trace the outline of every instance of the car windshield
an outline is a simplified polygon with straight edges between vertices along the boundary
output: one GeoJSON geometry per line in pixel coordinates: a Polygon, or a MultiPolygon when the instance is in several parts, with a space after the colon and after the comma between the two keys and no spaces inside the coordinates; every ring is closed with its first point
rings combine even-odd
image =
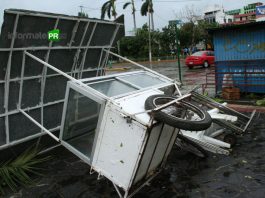
{"type": "Polygon", "coordinates": [[[194,56],[202,56],[204,52],[200,51],[198,52],[197,52],[191,55],[194,56]]]}

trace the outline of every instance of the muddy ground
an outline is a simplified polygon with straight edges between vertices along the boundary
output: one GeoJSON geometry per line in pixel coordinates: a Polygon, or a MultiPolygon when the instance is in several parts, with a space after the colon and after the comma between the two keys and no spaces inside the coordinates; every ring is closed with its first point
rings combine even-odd
{"type": "MultiPolygon", "coordinates": [[[[202,159],[174,148],[169,157],[166,169],[153,180],[150,185],[143,188],[134,198],[155,198],[192,197],[196,198],[201,197],[258,197],[263,198],[265,194],[265,129],[264,114],[256,118],[248,133],[241,137],[238,137],[238,142],[234,148],[230,156],[216,155],[212,154],[206,159],[202,159]]],[[[31,187],[22,188],[18,193],[5,196],[8,197],[22,197],[29,198],[33,197],[48,198],[55,198],[59,197],[70,198],[85,198],[89,197],[102,198],[107,198],[118,197],[111,183],[105,179],[97,180],[97,174],[89,175],[89,166],[62,147],[57,148],[46,155],[52,155],[53,159],[44,164],[45,171],[44,175],[37,184],[31,187]]],[[[203,80],[204,75],[207,70],[199,68],[189,71],[183,66],[185,84],[192,86],[203,80]]],[[[158,66],[154,65],[154,69],[171,77],[177,76],[176,67],[176,63],[164,64],[160,63],[158,66]]]]}

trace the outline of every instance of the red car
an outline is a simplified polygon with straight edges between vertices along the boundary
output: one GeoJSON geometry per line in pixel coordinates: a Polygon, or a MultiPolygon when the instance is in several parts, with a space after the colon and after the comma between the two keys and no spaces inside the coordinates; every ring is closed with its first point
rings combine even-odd
{"type": "Polygon", "coordinates": [[[205,68],[210,67],[208,66],[213,65],[215,60],[214,53],[213,51],[199,51],[187,57],[185,61],[186,66],[187,66],[191,69],[195,66],[203,66],[205,68]]]}

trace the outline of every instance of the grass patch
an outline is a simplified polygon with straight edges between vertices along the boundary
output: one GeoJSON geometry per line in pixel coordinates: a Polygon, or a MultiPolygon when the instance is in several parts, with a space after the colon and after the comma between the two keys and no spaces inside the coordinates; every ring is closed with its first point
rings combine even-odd
{"type": "Polygon", "coordinates": [[[265,97],[264,99],[258,100],[256,102],[257,105],[260,106],[265,106],[265,97]]]}

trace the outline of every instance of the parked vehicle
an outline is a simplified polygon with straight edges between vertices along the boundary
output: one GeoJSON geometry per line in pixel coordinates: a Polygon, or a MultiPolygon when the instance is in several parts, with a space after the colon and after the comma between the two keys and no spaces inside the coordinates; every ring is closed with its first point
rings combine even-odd
{"type": "Polygon", "coordinates": [[[191,69],[195,66],[204,66],[202,67],[207,68],[211,65],[213,65],[215,60],[214,53],[213,51],[199,51],[187,57],[185,61],[186,66],[187,66],[191,69]]]}

